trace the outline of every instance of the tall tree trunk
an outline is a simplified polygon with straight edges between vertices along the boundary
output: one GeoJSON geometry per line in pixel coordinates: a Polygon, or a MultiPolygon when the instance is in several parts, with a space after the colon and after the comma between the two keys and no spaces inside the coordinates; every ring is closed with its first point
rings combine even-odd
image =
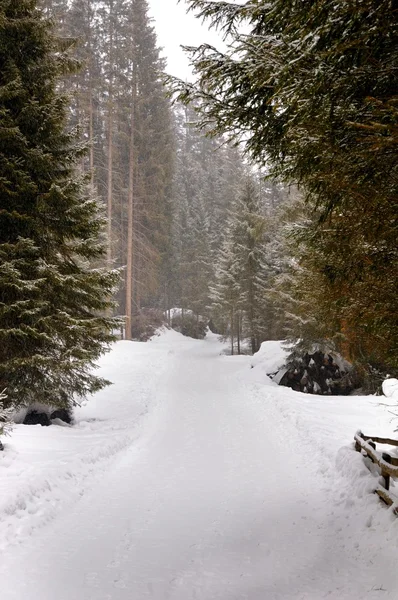
{"type": "Polygon", "coordinates": [[[237,311],[237,315],[236,319],[237,323],[237,347],[238,355],[242,354],[241,353],[241,347],[240,324],[241,319],[240,318],[240,311],[237,311]]]}
{"type": "Polygon", "coordinates": [[[91,0],[88,0],[89,22],[89,41],[88,39],[89,55],[88,73],[89,81],[89,144],[90,152],[89,156],[90,176],[91,185],[94,186],[94,116],[93,93],[93,73],[92,75],[93,66],[92,27],[92,11],[91,0]]]}
{"type": "Polygon", "coordinates": [[[93,91],[92,87],[91,76],[90,77],[90,87],[89,92],[90,96],[89,101],[89,135],[90,153],[89,157],[90,161],[90,181],[92,186],[94,186],[94,145],[93,122],[94,115],[93,114],[94,110],[93,105],[93,91]]]}
{"type": "Polygon", "coordinates": [[[254,276],[255,276],[254,272],[253,267],[250,260],[249,265],[249,276],[248,299],[248,317],[250,330],[251,346],[251,351],[253,355],[257,350],[257,337],[255,329],[255,309],[254,276]]]}
{"type": "Polygon", "coordinates": [[[112,122],[113,120],[111,99],[109,102],[108,127],[108,166],[107,164],[108,171],[107,194],[107,259],[108,267],[110,267],[112,262],[112,207],[113,185],[113,131],[112,122]]]}
{"type": "Polygon", "coordinates": [[[126,339],[131,341],[132,335],[132,310],[133,288],[133,252],[134,230],[134,171],[135,151],[134,146],[135,138],[134,134],[135,122],[135,83],[133,87],[131,114],[129,152],[129,175],[128,198],[128,219],[127,242],[126,273],[126,339]]]}
{"type": "Polygon", "coordinates": [[[112,213],[113,191],[113,65],[113,23],[112,19],[113,3],[110,3],[110,16],[109,61],[110,68],[108,94],[108,161],[107,204],[107,259],[108,267],[111,267],[112,261],[112,213]]]}
{"type": "Polygon", "coordinates": [[[230,318],[231,336],[230,334],[231,340],[231,355],[234,355],[234,311],[232,308],[230,314],[230,318]]]}

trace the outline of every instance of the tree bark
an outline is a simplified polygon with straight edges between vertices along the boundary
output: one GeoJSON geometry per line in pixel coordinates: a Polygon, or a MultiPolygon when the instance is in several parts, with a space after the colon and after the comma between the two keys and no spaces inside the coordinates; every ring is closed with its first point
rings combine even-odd
{"type": "Polygon", "coordinates": [[[240,311],[238,311],[237,314],[237,347],[238,355],[242,354],[241,353],[241,345],[240,326],[240,311]]]}
{"type": "Polygon", "coordinates": [[[231,330],[231,355],[234,355],[234,313],[233,309],[231,309],[230,316],[230,320],[231,326],[230,324],[231,330]]]}
{"type": "Polygon", "coordinates": [[[129,176],[128,199],[128,219],[127,242],[126,273],[126,339],[131,341],[132,335],[132,310],[133,288],[133,252],[134,230],[134,170],[135,152],[134,147],[135,137],[134,133],[135,123],[135,84],[133,84],[130,130],[129,153],[129,176]]]}
{"type": "MultiPolygon", "coordinates": [[[[113,192],[113,30],[112,17],[110,23],[109,54],[109,62],[110,68],[108,94],[108,162],[107,166],[108,170],[107,195],[107,264],[110,269],[112,262],[112,214],[113,192]]],[[[111,2],[110,11],[112,12],[113,8],[113,4],[111,2]]]]}

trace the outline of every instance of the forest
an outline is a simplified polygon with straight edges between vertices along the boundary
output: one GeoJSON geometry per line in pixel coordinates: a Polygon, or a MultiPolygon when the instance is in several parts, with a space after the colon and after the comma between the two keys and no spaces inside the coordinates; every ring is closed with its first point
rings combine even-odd
{"type": "Polygon", "coordinates": [[[207,326],[230,341],[231,354],[256,353],[264,340],[288,340],[293,359],[315,351],[338,353],[355,368],[358,385],[374,393],[384,376],[397,374],[397,120],[397,7],[389,0],[337,3],[325,0],[307,6],[290,0],[236,4],[190,0],[186,3],[229,41],[224,52],[207,45],[188,49],[197,79],[192,83],[169,77],[146,0],[1,0],[0,15],[0,388],[3,392],[3,423],[17,406],[40,402],[64,409],[108,384],[91,369],[112,339],[146,340],[164,323],[192,337],[203,337],[207,326]]]}

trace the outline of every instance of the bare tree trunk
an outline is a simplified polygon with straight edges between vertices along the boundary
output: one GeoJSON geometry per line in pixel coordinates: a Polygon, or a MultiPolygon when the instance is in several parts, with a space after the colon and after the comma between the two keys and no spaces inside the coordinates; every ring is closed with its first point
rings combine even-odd
{"type": "Polygon", "coordinates": [[[241,323],[240,315],[240,311],[237,311],[237,319],[236,317],[237,323],[237,347],[238,355],[242,354],[241,353],[241,348],[240,321],[241,323]]]}
{"type": "MultiPolygon", "coordinates": [[[[110,29],[109,52],[109,62],[111,71],[109,76],[108,101],[108,161],[107,204],[107,259],[108,267],[111,267],[112,261],[112,213],[113,191],[113,72],[113,30],[112,19],[111,21],[110,29]]],[[[113,7],[111,4],[110,10],[112,11],[113,7]]]]}
{"type": "Polygon", "coordinates": [[[89,158],[90,160],[90,181],[92,186],[94,186],[94,149],[93,118],[93,92],[92,88],[91,77],[90,78],[90,87],[89,92],[90,96],[89,101],[89,132],[90,154],[89,158]]]}
{"type": "Polygon", "coordinates": [[[88,4],[89,16],[89,38],[88,42],[89,46],[89,135],[90,153],[89,157],[90,173],[90,177],[91,185],[94,186],[94,115],[93,92],[93,79],[92,72],[93,68],[92,59],[93,54],[92,41],[92,9],[91,0],[89,0],[88,4]]]}
{"type": "Polygon", "coordinates": [[[112,123],[113,119],[111,99],[109,102],[108,125],[108,162],[107,169],[108,167],[107,198],[107,263],[110,268],[112,261],[112,207],[113,185],[113,130],[112,123]]]}
{"type": "Polygon", "coordinates": [[[232,308],[231,311],[230,316],[231,338],[231,355],[234,355],[234,312],[232,308]]]}
{"type": "Polygon", "coordinates": [[[134,134],[135,122],[134,114],[135,108],[135,84],[134,86],[132,99],[130,131],[129,154],[129,176],[128,199],[128,219],[127,242],[126,273],[126,339],[131,341],[132,335],[132,310],[133,288],[133,252],[134,230],[134,163],[135,157],[134,144],[135,138],[134,134]]]}

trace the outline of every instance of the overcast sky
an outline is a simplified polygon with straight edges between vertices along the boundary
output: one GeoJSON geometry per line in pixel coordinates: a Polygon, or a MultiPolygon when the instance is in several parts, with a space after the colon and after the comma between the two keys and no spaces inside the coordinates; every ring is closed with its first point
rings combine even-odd
{"type": "Polygon", "coordinates": [[[187,5],[183,0],[179,3],[175,0],[149,0],[150,10],[150,14],[154,19],[154,24],[158,39],[158,45],[164,48],[163,54],[167,59],[167,72],[183,79],[190,78],[191,71],[188,60],[180,46],[185,45],[197,46],[204,42],[212,44],[220,48],[221,46],[221,39],[219,34],[213,30],[209,31],[206,25],[202,25],[200,20],[194,17],[193,13],[186,14],[187,5]]]}

